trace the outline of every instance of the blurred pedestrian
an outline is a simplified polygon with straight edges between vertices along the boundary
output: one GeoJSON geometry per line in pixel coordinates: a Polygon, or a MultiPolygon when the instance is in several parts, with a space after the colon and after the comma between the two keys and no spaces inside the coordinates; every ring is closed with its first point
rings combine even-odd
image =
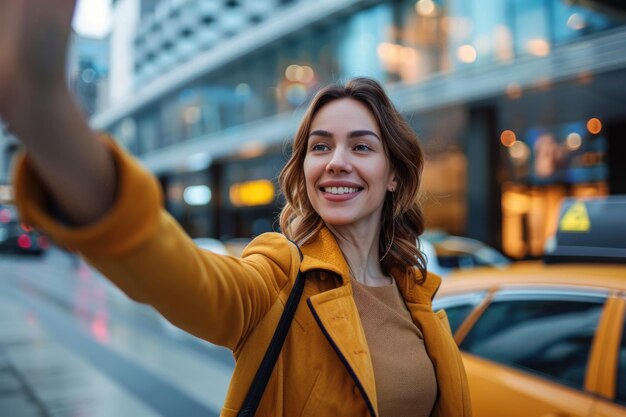
{"type": "Polygon", "coordinates": [[[78,249],[87,260],[135,300],[152,305],[171,322],[197,336],[231,349],[237,361],[222,416],[236,416],[243,402],[299,273],[305,278],[305,286],[281,354],[266,386],[256,416],[470,416],[468,387],[460,356],[443,313],[433,313],[431,304],[441,279],[426,272],[425,261],[415,242],[425,226],[418,198],[424,156],[416,137],[375,80],[360,78],[322,89],[312,101],[296,134],[292,155],[279,176],[286,203],[279,220],[283,234],[267,233],[255,238],[239,258],[219,255],[199,249],[162,207],[162,197],[158,181],[106,136],[92,133],[65,86],[63,62],[74,0],[0,0],[0,114],[27,148],[27,155],[17,162],[15,180],[16,200],[25,221],[46,231],[60,243],[78,249]],[[50,213],[63,212],[62,220],[50,213]]]}

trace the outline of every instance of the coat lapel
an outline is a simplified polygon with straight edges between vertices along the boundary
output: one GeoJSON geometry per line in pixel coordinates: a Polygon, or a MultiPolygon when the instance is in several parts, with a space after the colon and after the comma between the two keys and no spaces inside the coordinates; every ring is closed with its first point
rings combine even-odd
{"type": "Polygon", "coordinates": [[[435,370],[438,386],[438,397],[431,413],[431,417],[471,416],[470,401],[468,395],[469,389],[461,357],[456,344],[452,336],[447,318],[443,312],[434,314],[432,310],[432,299],[435,295],[441,283],[441,277],[429,273],[423,284],[416,283],[414,278],[405,274],[394,275],[398,286],[401,291],[414,323],[422,330],[427,353],[433,364],[435,370]]]}
{"type": "Polygon", "coordinates": [[[337,288],[314,295],[306,301],[317,323],[333,348],[337,353],[356,383],[373,417],[377,416],[377,402],[372,361],[356,305],[352,296],[352,291],[349,268],[340,249],[331,233],[326,229],[322,229],[317,239],[301,248],[304,256],[301,266],[301,272],[317,270],[329,271],[337,275],[341,280],[341,285],[337,288]]]}
{"type": "Polygon", "coordinates": [[[351,294],[351,288],[343,286],[336,289],[312,296],[307,302],[319,326],[331,345],[335,350],[353,378],[367,405],[371,415],[375,417],[378,410],[372,361],[357,309],[351,294]]]}
{"type": "MultiPolygon", "coordinates": [[[[372,361],[356,305],[353,300],[350,272],[342,253],[332,234],[325,228],[319,232],[318,237],[310,243],[301,247],[304,257],[301,267],[302,272],[318,270],[329,272],[336,275],[341,281],[338,287],[316,294],[308,299],[307,303],[318,325],[344,364],[359,388],[371,415],[375,417],[378,409],[372,361]]],[[[427,351],[435,369],[438,385],[438,397],[431,415],[435,417],[471,416],[471,410],[469,405],[467,381],[459,352],[453,339],[445,316],[432,313],[432,300],[438,289],[442,278],[431,273],[421,285],[415,281],[420,271],[415,270],[413,275],[396,271],[392,273],[408,308],[414,322],[423,332],[427,351]]]]}

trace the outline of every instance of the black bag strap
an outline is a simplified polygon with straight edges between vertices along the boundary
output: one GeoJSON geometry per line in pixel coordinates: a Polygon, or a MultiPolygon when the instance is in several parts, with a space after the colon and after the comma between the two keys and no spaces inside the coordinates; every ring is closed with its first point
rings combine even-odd
{"type": "MultiPolygon", "coordinates": [[[[251,417],[255,415],[257,409],[283,345],[303,292],[305,280],[302,273],[299,271],[292,289],[271,341],[254,378],[241,408],[236,417],[251,417]]],[[[297,245],[301,258],[302,260],[302,253],[297,245]]]]}

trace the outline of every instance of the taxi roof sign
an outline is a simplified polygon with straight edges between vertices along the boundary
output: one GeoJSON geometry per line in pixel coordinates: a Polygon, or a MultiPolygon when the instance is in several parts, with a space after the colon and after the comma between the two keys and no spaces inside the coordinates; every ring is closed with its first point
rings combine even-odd
{"type": "Polygon", "coordinates": [[[587,199],[571,198],[565,199],[561,207],[556,235],[546,245],[544,260],[549,263],[554,262],[611,262],[626,263],[626,195],[587,199]]]}
{"type": "Polygon", "coordinates": [[[564,213],[559,223],[559,230],[567,232],[589,232],[591,225],[584,201],[577,201],[568,208],[564,213]]]}

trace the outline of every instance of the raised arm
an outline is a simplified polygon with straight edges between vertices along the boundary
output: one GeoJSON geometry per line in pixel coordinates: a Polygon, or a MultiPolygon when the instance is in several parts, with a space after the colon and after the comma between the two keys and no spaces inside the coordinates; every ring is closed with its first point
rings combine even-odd
{"type": "Polygon", "coordinates": [[[32,164],[60,209],[71,223],[78,225],[91,223],[103,215],[111,206],[115,195],[116,175],[112,158],[104,145],[97,141],[86,120],[69,93],[65,77],[65,60],[71,22],[76,0],[0,0],[0,115],[10,130],[25,146],[32,164]]]}
{"type": "Polygon", "coordinates": [[[109,142],[97,140],[68,92],[65,80],[65,54],[75,0],[0,0],[0,116],[27,148],[29,158],[17,164],[14,178],[16,203],[24,221],[46,232],[58,243],[75,249],[134,300],[153,306],[179,327],[214,343],[237,349],[274,304],[279,294],[296,275],[300,261],[297,249],[280,234],[268,234],[254,240],[241,258],[216,255],[199,249],[170,215],[162,209],[161,190],[157,180],[130,156],[109,142]],[[47,195],[51,195],[56,205],[76,227],[68,227],[51,212],[47,195]]]}

